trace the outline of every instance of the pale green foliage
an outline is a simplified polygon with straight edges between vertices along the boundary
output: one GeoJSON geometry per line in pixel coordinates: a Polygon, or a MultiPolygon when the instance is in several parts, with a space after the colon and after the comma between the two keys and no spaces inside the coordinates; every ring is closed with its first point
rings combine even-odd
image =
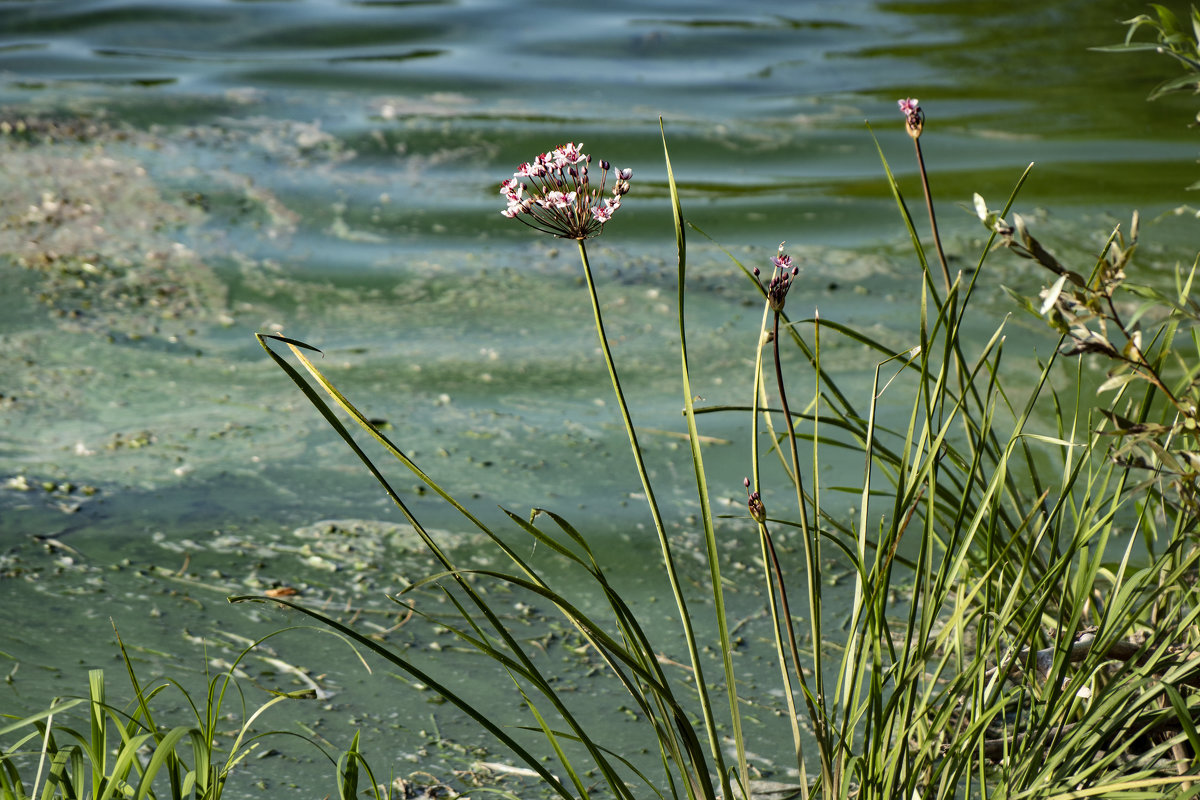
{"type": "MultiPolygon", "coordinates": [[[[1011,226],[993,212],[979,213],[985,224],[1000,236],[1002,245],[1048,269],[1058,277],[1034,299],[1011,293],[1026,309],[1044,318],[1049,326],[1064,337],[1063,355],[1093,355],[1108,363],[1104,380],[1097,388],[1098,394],[1117,393],[1100,412],[1110,423],[1100,429],[1121,441],[1109,455],[1141,477],[1128,491],[1156,493],[1157,500],[1195,519],[1200,518],[1200,494],[1196,491],[1200,470],[1200,367],[1193,362],[1200,353],[1200,307],[1191,297],[1197,268],[1177,269],[1174,291],[1129,281],[1126,272],[1138,244],[1139,218],[1135,211],[1127,234],[1118,226],[1112,232],[1087,277],[1065,268],[1038,242],[1018,215],[1011,226]]],[[[977,206],[984,203],[976,194],[977,206]]]]}
{"type": "MultiPolygon", "coordinates": [[[[755,364],[744,408],[696,408],[690,384],[685,316],[687,223],[667,155],[677,255],[681,387],[705,548],[728,711],[718,712],[702,672],[695,631],[702,628],[679,587],[673,543],[667,535],[604,331],[599,295],[582,241],[580,253],[600,343],[663,553],[697,690],[688,695],[660,668],[660,650],[594,558],[585,536],[554,512],[536,508],[528,519],[508,511],[515,528],[579,569],[587,580],[552,586],[507,540],[475,516],[369,421],[311,362],[301,342],[265,334],[258,340],[372,472],[442,564],[443,571],[417,584],[441,587],[462,621],[442,624],[506,671],[547,746],[538,753],[404,657],[329,615],[286,601],[438,691],[508,747],[563,798],[732,798],[756,793],[724,610],[721,570],[697,418],[707,413],[745,413],[750,456],[746,529],[758,531],[782,689],[800,780],[793,792],[803,798],[1048,798],[1193,796],[1200,792],[1199,660],[1200,452],[1200,305],[1191,298],[1196,269],[1179,270],[1173,292],[1128,280],[1138,242],[1138,221],[1113,231],[1093,263],[1071,267],[1054,256],[1010,209],[1028,169],[1001,211],[976,194],[973,205],[990,235],[972,272],[952,277],[942,248],[919,141],[914,140],[938,271],[934,272],[900,189],[880,148],[884,171],[913,246],[920,300],[904,347],[897,349],[830,318],[789,320],[782,300],[739,263],[764,300],[762,330],[747,346],[755,364]],[[623,757],[620,742],[600,742],[479,587],[498,582],[552,603],[611,670],[614,692],[627,693],[658,744],[662,773],[648,776],[623,757]],[[984,341],[964,338],[961,325],[994,244],[1047,269],[1053,276],[1038,297],[1012,296],[1061,337],[1045,362],[1004,359],[1004,324],[984,341]],[[442,551],[342,422],[337,407],[490,540],[508,568],[465,569],[442,551]],[[863,463],[857,517],[848,521],[827,510],[820,482],[824,453],[855,451],[863,463]],[[855,400],[822,365],[822,341],[841,336],[876,354],[871,393],[855,400]],[[855,597],[842,629],[828,636],[821,587],[830,552],[851,568],[855,597]],[[784,571],[774,541],[784,535],[800,538],[804,569],[784,571]],[[784,371],[780,346],[794,347],[810,369],[784,371]],[[883,396],[907,398],[906,413],[880,418],[883,396]],[[779,468],[760,464],[760,427],[768,434],[779,468]],[[737,764],[727,764],[717,731],[731,730],[737,764]],[[581,612],[587,594],[606,599],[605,613],[581,612]],[[1107,362],[1096,392],[1088,388],[1094,361],[1107,362]],[[795,413],[787,399],[796,386],[811,386],[795,413]],[[286,344],[308,379],[270,346],[286,344]],[[797,616],[807,620],[806,638],[794,629],[797,616]],[[805,598],[793,613],[789,592],[805,598]],[[598,773],[601,790],[584,781],[598,773]]],[[[1165,6],[1153,5],[1155,15],[1133,18],[1122,50],[1156,50],[1176,57],[1188,74],[1157,87],[1155,95],[1200,84],[1200,13],[1192,9],[1190,31],[1165,6]],[[1157,34],[1154,45],[1133,41],[1143,27],[1157,34]]]]}
{"type": "Polygon", "coordinates": [[[1151,3],[1154,14],[1141,14],[1123,22],[1129,27],[1123,44],[1094,48],[1100,51],[1113,52],[1148,51],[1172,56],[1182,67],[1185,73],[1161,83],[1150,93],[1150,100],[1169,93],[1186,90],[1200,91],[1200,11],[1192,6],[1184,24],[1170,8],[1160,4],[1151,3]],[[1134,37],[1143,29],[1148,29],[1156,41],[1139,41],[1134,37]]]}
{"type": "MultiPolygon", "coordinates": [[[[0,726],[0,800],[105,800],[112,798],[183,800],[219,800],[232,770],[258,748],[263,736],[278,735],[281,731],[253,732],[253,724],[272,707],[284,701],[308,697],[310,690],[276,694],[249,713],[234,674],[250,646],[228,670],[210,679],[205,696],[199,704],[177,681],[167,679],[148,685],[139,680],[119,635],[118,642],[135,698],[126,709],[109,703],[103,669],[90,670],[88,696],[55,701],[44,711],[0,726]],[[167,727],[157,715],[160,694],[172,688],[179,692],[193,714],[191,723],[167,727]],[[227,703],[235,696],[243,719],[231,745],[223,747],[224,730],[219,734],[217,724],[228,725],[227,703]],[[76,720],[66,712],[87,703],[87,728],[76,727],[76,720]]],[[[325,756],[336,769],[339,797],[345,800],[358,796],[360,771],[365,768],[377,800],[382,796],[360,754],[357,734],[349,749],[338,760],[325,756]]],[[[322,747],[308,740],[323,755],[322,747]]]]}
{"type": "MultiPolygon", "coordinates": [[[[914,246],[921,297],[906,346],[898,351],[831,319],[792,320],[764,297],[763,335],[746,343],[756,362],[745,409],[695,408],[687,375],[685,219],[667,159],[679,266],[678,298],[682,388],[701,518],[729,710],[718,712],[703,679],[690,698],[660,666],[660,650],[593,555],[586,538],[561,516],[537,507],[529,518],[507,512],[515,528],[574,566],[584,578],[553,586],[500,534],[455,500],[330,383],[295,340],[259,334],[262,345],[378,479],[444,569],[412,587],[438,585],[460,614],[460,623],[439,622],[506,672],[558,767],[403,655],[324,613],[284,600],[438,691],[503,743],[563,799],[596,796],[584,775],[599,774],[601,793],[626,800],[648,796],[712,800],[755,792],[721,599],[722,580],[696,418],[701,413],[746,413],[747,441],[758,442],[761,424],[778,444],[779,469],[760,467],[757,447],[749,470],[769,503],[744,515],[747,530],[758,528],[784,694],[804,797],[887,798],[1140,796],[1189,782],[1199,738],[1193,719],[1200,660],[1190,657],[1200,605],[1192,576],[1200,563],[1195,505],[1188,494],[1196,354],[1173,348],[1179,319],[1192,313],[1190,276],[1170,295],[1147,295],[1151,306],[1126,320],[1115,309],[1137,241],[1115,232],[1094,267],[1075,271],[1059,263],[1024,227],[976,198],[977,211],[992,233],[970,281],[943,273],[943,298],[897,182],[884,159],[884,169],[914,246]],[[609,667],[615,692],[627,694],[659,745],[662,774],[647,776],[622,756],[621,743],[597,741],[545,667],[479,588],[494,581],[552,603],[609,667]],[[1051,270],[1056,279],[1039,300],[1021,300],[1063,335],[1063,346],[1046,363],[1005,362],[1003,325],[986,341],[967,341],[960,329],[995,238],[1014,252],[1051,270]],[[490,541],[508,568],[464,568],[440,548],[341,420],[338,407],[490,541]],[[852,523],[826,512],[818,478],[827,448],[852,449],[862,457],[861,505],[852,523]],[[821,365],[822,340],[843,336],[878,354],[872,392],[856,403],[821,365]],[[856,589],[846,628],[830,638],[823,629],[822,569],[831,551],[852,568],[856,589]],[[1114,404],[1096,410],[1071,357],[1113,359],[1114,404]],[[784,578],[773,540],[790,528],[803,544],[804,568],[784,578]],[[795,346],[811,370],[784,377],[779,346],[795,346]],[[906,416],[880,419],[879,401],[885,393],[910,398],[906,416]],[[788,591],[802,592],[807,641],[793,630],[788,591]],[[785,413],[788,382],[811,387],[799,412],[785,413]],[[716,731],[732,730],[737,764],[727,765],[716,731]],[[270,346],[286,344],[308,379],[270,346]],[[779,405],[769,399],[768,340],[779,405]],[[604,613],[580,610],[598,594],[608,603],[604,613]],[[1178,363],[1175,389],[1168,388],[1165,363],[1178,363]],[[1110,448],[1110,422],[1124,435],[1122,447],[1110,448]],[[1053,391],[1050,377],[1069,380],[1070,391],[1053,391]],[[800,440],[811,446],[811,462],[799,460],[800,440]],[[1150,423],[1165,408],[1174,421],[1150,423]],[[1134,332],[1134,318],[1153,330],[1134,332]]],[[[693,630],[700,628],[677,585],[674,543],[666,536],[602,324],[599,296],[582,243],[580,251],[599,337],[663,552],[695,674],[702,675],[693,630]]]]}

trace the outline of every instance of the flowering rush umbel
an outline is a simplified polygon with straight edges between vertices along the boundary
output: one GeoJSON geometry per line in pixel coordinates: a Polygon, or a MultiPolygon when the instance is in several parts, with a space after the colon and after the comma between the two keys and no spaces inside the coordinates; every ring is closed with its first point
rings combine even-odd
{"type": "Polygon", "coordinates": [[[530,162],[521,165],[511,178],[502,183],[500,192],[507,199],[507,206],[501,213],[506,217],[516,219],[535,229],[561,238],[583,240],[598,235],[605,224],[620,207],[621,199],[629,190],[632,169],[613,170],[614,185],[610,196],[606,196],[605,188],[611,167],[608,161],[600,161],[602,172],[598,188],[592,184],[589,172],[592,157],[582,152],[583,143],[576,144],[568,142],[549,153],[543,153],[530,162]]]}
{"type": "MultiPolygon", "coordinates": [[[[786,301],[786,297],[794,279],[798,274],[799,268],[793,265],[791,257],[784,252],[785,243],[780,243],[778,250],[778,254],[771,259],[773,270],[766,291],[769,304],[774,311],[779,312],[783,310],[786,301]]],[[[762,272],[755,266],[753,273],[757,280],[762,272]]]]}

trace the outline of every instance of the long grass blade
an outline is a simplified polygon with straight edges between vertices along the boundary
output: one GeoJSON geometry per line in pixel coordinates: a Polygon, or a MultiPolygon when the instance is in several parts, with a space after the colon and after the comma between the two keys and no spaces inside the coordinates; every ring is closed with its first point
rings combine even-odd
{"type": "MultiPolygon", "coordinates": [[[[736,753],[743,797],[749,797],[749,772],[732,657],[733,646],[730,638],[711,505],[702,455],[690,381],[686,332],[686,240],[681,205],[661,117],[660,123],[674,223],[678,265],[677,296],[681,367],[681,382],[693,470],[699,500],[706,552],[712,587],[715,614],[736,753]]],[[[725,798],[731,798],[731,790],[722,768],[722,790],[725,798]]],[[[697,680],[697,685],[703,705],[708,706],[706,691],[697,680]]],[[[720,766],[719,750],[714,743],[714,758],[720,766]]],[[[706,724],[711,724],[711,711],[705,710],[706,724]]]]}

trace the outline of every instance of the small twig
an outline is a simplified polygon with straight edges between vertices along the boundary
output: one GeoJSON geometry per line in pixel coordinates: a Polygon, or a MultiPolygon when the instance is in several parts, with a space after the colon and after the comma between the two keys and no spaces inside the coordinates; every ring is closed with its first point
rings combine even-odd
{"type": "Polygon", "coordinates": [[[408,622],[415,615],[415,610],[411,607],[409,607],[406,614],[401,617],[395,624],[370,635],[375,639],[382,640],[387,636],[400,628],[408,622]]]}
{"type": "Polygon", "coordinates": [[[659,664],[676,667],[690,673],[694,673],[694,669],[689,665],[674,660],[663,654],[656,654],[656,660],[659,664]]]}
{"type": "MultiPolygon", "coordinates": [[[[1031,734],[1021,733],[1008,737],[1000,737],[984,740],[983,745],[983,753],[986,758],[992,761],[1002,760],[1006,752],[1019,746],[1031,734]]],[[[1141,731],[1138,738],[1146,736],[1173,736],[1182,733],[1182,726],[1168,721],[1164,721],[1141,731]]],[[[1073,731],[1078,725],[1091,723],[1063,723],[1055,728],[1055,738],[1073,731]]],[[[1047,751],[1053,746],[1053,742],[1046,742],[1047,751]]],[[[1191,760],[1184,756],[1185,761],[1191,760]]]]}
{"type": "MultiPolygon", "coordinates": [[[[1091,651],[1096,642],[1095,629],[1090,629],[1078,633],[1067,655],[1067,662],[1081,662],[1091,651]]],[[[1108,646],[1104,654],[1105,658],[1126,661],[1133,659],[1143,649],[1137,644],[1125,641],[1117,641],[1108,646]]],[[[1048,647],[1033,653],[1036,673],[1043,682],[1047,679],[1052,668],[1056,651],[1056,647],[1048,647]]],[[[1024,673],[1018,664],[1028,659],[1031,652],[1029,648],[1025,647],[1008,661],[1004,669],[1006,679],[1018,681],[1023,677],[1024,673]]],[[[987,670],[984,677],[989,680],[1003,669],[998,665],[987,670]]]]}
{"type": "Polygon", "coordinates": [[[766,609],[764,607],[758,611],[743,618],[734,624],[730,629],[730,635],[732,636],[738,632],[743,627],[750,622],[763,616],[766,614],[766,609]]]}
{"type": "MultiPolygon", "coordinates": [[[[1000,761],[1007,752],[1019,746],[1029,734],[1023,733],[1008,737],[1000,737],[986,740],[983,744],[983,755],[991,761],[1000,761]]],[[[1088,629],[1077,635],[1067,654],[1068,662],[1082,661],[1096,645],[1095,629],[1088,629]]],[[[1143,646],[1127,641],[1118,641],[1109,645],[1103,653],[1106,659],[1129,661],[1136,659],[1143,650],[1143,646]]],[[[1033,653],[1036,672],[1041,680],[1047,680],[1053,665],[1055,648],[1046,648],[1033,653]]],[[[1141,736],[1177,735],[1182,732],[1182,726],[1168,721],[1164,721],[1141,732],[1141,736]]],[[[1008,662],[1006,677],[1016,681],[1023,674],[1016,661],[1026,659],[1030,654],[1029,647],[1024,649],[1008,662]]],[[[1191,760],[1181,743],[1172,747],[1172,754],[1180,764],[1188,764],[1191,760]]],[[[1063,723],[1056,728],[1055,738],[1072,731],[1079,723],[1063,723]]],[[[998,665],[985,672],[985,678],[989,679],[1001,669],[998,665]]],[[[1193,677],[1184,681],[1191,685],[1200,685],[1200,678],[1193,677]]],[[[1050,748],[1053,744],[1048,742],[1045,747],[1050,748]]]]}

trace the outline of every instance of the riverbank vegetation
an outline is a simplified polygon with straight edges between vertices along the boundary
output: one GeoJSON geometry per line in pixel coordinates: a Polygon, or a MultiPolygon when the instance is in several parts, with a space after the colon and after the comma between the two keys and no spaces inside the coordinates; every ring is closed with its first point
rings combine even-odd
{"type": "MultiPolygon", "coordinates": [[[[601,355],[608,372],[672,599],[676,632],[665,637],[619,592],[619,566],[596,557],[585,534],[554,508],[506,509],[507,528],[490,523],[454,496],[453,479],[429,473],[324,374],[311,343],[260,333],[260,344],[381,484],[440,565],[393,599],[404,612],[448,632],[496,668],[488,691],[508,690],[525,715],[501,720],[479,711],[473,698],[399,648],[342,617],[282,594],[232,598],[284,605],[334,631],[370,661],[388,664],[474,718],[552,793],[567,799],[596,796],[716,799],[784,791],[806,798],[1143,797],[1200,795],[1198,591],[1200,500],[1200,305],[1193,298],[1196,264],[1180,264],[1170,287],[1140,279],[1136,260],[1141,224],[1135,211],[1086,261],[1058,257],[1017,210],[1027,171],[1015,171],[1009,198],[972,198],[986,240],[972,264],[952,265],[943,250],[921,138],[937,130],[915,98],[899,103],[922,179],[920,200],[904,196],[881,147],[881,165],[913,249],[912,277],[922,288],[902,347],[811,311],[794,279],[823,265],[794,262],[785,245],[761,265],[740,262],[744,292],[762,305],[761,329],[745,342],[744,405],[709,407],[693,393],[688,346],[688,243],[706,234],[689,223],[662,136],[675,244],[679,393],[689,452],[700,554],[687,553],[668,532],[604,324],[604,266],[590,261],[586,242],[602,233],[640,178],[568,144],[532,158],[502,184],[505,216],[576,243],[601,355]],[[750,572],[733,573],[721,555],[729,535],[757,542],[769,645],[778,664],[777,733],[792,741],[794,775],[785,787],[762,782],[734,655],[750,645],[726,614],[726,591],[750,572]],[[993,281],[1000,261],[1041,270],[1045,283],[1037,295],[1012,294],[1020,309],[1045,323],[1045,356],[1009,351],[1004,319],[986,337],[965,336],[981,281],[993,281]],[[649,758],[634,758],[625,741],[604,739],[560,675],[580,667],[603,670],[655,749],[649,758]],[[482,535],[495,560],[457,561],[410,507],[379,450],[482,535]],[[704,462],[706,422],[739,419],[745,451],[745,509],[721,516],[704,462]],[[552,607],[566,622],[574,663],[548,660],[543,642],[528,639],[506,612],[516,602],[552,607]],[[876,365],[865,397],[846,389],[829,364],[830,341],[839,339],[868,352],[876,365]],[[831,608],[821,592],[834,564],[854,583],[851,606],[831,608]],[[703,557],[710,594],[700,598],[679,579],[681,561],[703,557]],[[438,589],[455,615],[431,612],[419,590],[438,589]],[[834,457],[860,477],[853,485],[823,468],[834,457]],[[529,556],[551,553],[552,570],[529,556]]],[[[24,732],[0,754],[0,797],[216,796],[243,751],[241,735],[222,759],[211,752],[214,715],[235,686],[231,675],[215,679],[192,724],[156,725],[151,702],[170,682],[144,690],[130,667],[137,705],[125,714],[105,704],[103,676],[94,674],[89,695],[0,728],[0,736],[24,732]],[[53,717],[84,701],[91,710],[87,731],[57,726],[53,717]]],[[[371,774],[354,741],[337,762],[338,791],[391,792],[371,774]]],[[[1149,24],[1173,52],[1185,30],[1162,12],[1131,21],[1131,34],[1149,24]]],[[[1200,67],[1180,43],[1176,57],[1196,74],[1200,67]]],[[[274,699],[244,717],[243,732],[274,699]]]]}
{"type": "Polygon", "coordinates": [[[676,657],[653,640],[570,522],[550,509],[508,513],[518,537],[484,523],[416,463],[325,377],[301,341],[260,334],[264,347],[371,470],[445,568],[418,583],[439,585],[462,617],[445,627],[496,662],[529,712],[523,725],[545,736],[545,748],[529,744],[407,658],[327,614],[289,602],[447,697],[502,741],[559,795],[725,797],[756,792],[756,775],[743,730],[718,539],[698,426],[707,414],[744,414],[748,457],[742,533],[760,540],[780,678],[802,797],[948,797],[985,792],[994,796],[1087,796],[1191,786],[1197,738],[1191,710],[1200,661],[1191,656],[1196,600],[1195,416],[1199,400],[1182,342],[1195,347],[1191,267],[1181,267],[1173,293],[1128,280],[1140,223],[1114,230],[1090,264],[1063,266],[1012,209],[1024,175],[997,211],[976,195],[975,208],[990,237],[973,269],[952,271],[942,253],[920,147],[925,115],[914,99],[900,105],[920,163],[930,232],[926,237],[882,158],[924,284],[908,347],[897,350],[832,320],[786,314],[798,268],[782,248],[765,269],[740,264],[764,307],[760,336],[747,343],[746,406],[699,409],[689,386],[686,311],[688,225],[672,178],[677,250],[681,387],[712,592],[712,619],[699,620],[676,576],[681,555],[667,535],[604,329],[601,295],[584,244],[610,219],[632,176],[616,171],[612,197],[588,180],[596,165],[573,143],[540,155],[504,183],[508,215],[577,242],[599,338],[676,603],[689,679],[681,686],[662,667],[676,657]],[[497,583],[558,609],[606,665],[658,742],[661,774],[625,758],[619,742],[598,741],[533,649],[516,635],[479,587],[497,583]],[[1060,337],[1042,361],[1006,352],[1003,323],[986,342],[966,341],[961,333],[976,287],[992,260],[1012,254],[1036,262],[1050,278],[1040,296],[1016,298],[1060,337]],[[449,560],[342,421],[338,408],[478,529],[510,561],[510,569],[479,569],[449,560]],[[877,353],[872,394],[851,398],[822,365],[823,342],[841,335],[877,353]],[[847,489],[819,483],[827,452],[854,451],[862,461],[858,511],[850,520],[827,511],[827,496],[847,489]],[[855,603],[848,609],[829,609],[822,599],[823,573],[831,557],[852,567],[855,603]],[[528,561],[520,534],[574,565],[578,574],[554,584],[528,561]],[[903,418],[880,418],[880,400],[896,394],[911,400],[903,418]],[[802,560],[785,568],[777,555],[776,537],[799,541],[802,560]],[[716,652],[720,677],[710,683],[702,650],[716,652]],[[784,366],[788,347],[801,354],[807,375],[784,366]],[[1095,387],[1094,363],[1104,359],[1105,378],[1095,387]],[[308,377],[274,348],[283,346],[308,377]]]}

